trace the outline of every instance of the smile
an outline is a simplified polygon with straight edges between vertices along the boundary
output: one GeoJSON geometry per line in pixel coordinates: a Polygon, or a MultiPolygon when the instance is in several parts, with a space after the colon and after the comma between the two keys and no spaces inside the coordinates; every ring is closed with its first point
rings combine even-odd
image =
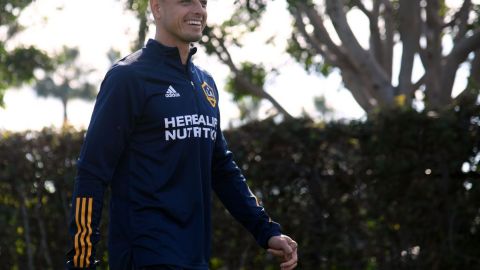
{"type": "Polygon", "coordinates": [[[188,19],[187,24],[192,25],[194,25],[201,26],[202,22],[197,20],[189,20],[188,19]]]}

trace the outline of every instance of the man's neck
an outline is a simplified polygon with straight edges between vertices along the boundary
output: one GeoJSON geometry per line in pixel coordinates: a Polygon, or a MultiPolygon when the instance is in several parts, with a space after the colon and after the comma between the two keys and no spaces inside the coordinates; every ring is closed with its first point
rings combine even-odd
{"type": "Polygon", "coordinates": [[[163,45],[170,47],[176,47],[178,48],[182,64],[185,65],[187,62],[190,50],[190,44],[188,43],[177,43],[166,40],[163,38],[157,33],[155,37],[155,40],[163,45]]]}

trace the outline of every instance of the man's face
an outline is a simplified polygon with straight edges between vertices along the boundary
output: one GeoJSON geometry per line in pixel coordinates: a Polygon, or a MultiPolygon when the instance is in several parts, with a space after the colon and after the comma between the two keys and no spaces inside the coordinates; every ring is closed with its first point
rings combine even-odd
{"type": "Polygon", "coordinates": [[[206,25],[207,13],[206,8],[207,4],[207,0],[159,0],[158,10],[159,9],[156,17],[157,27],[161,28],[163,36],[169,43],[189,43],[198,41],[202,36],[202,32],[206,25]]]}

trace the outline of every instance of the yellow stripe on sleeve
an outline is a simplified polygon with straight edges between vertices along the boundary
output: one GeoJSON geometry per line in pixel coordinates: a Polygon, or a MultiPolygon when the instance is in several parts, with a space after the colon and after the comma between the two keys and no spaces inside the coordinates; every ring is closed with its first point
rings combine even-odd
{"type": "Polygon", "coordinates": [[[81,250],[80,261],[79,265],[81,269],[82,268],[84,267],[85,247],[85,241],[86,229],[85,222],[86,202],[86,198],[82,198],[82,203],[81,216],[80,223],[82,227],[82,233],[80,237],[80,242],[81,250]]]}
{"type": "Polygon", "coordinates": [[[76,199],[76,203],[75,220],[77,228],[77,231],[74,238],[74,243],[75,253],[73,262],[75,267],[78,267],[78,257],[80,252],[79,248],[78,239],[82,230],[81,225],[80,227],[79,220],[80,198],[77,197],[76,199]]]}
{"type": "Polygon", "coordinates": [[[86,239],[87,245],[87,250],[86,265],[84,266],[89,267],[90,265],[90,258],[92,250],[92,245],[90,237],[91,237],[92,233],[92,229],[91,225],[92,217],[93,198],[88,198],[88,208],[87,225],[87,229],[88,231],[86,239]]]}

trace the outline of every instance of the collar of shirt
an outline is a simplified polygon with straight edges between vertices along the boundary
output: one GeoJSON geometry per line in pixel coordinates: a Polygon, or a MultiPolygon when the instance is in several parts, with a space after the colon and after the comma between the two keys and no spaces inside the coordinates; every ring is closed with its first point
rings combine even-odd
{"type": "MultiPolygon", "coordinates": [[[[147,52],[152,57],[162,57],[165,61],[165,57],[180,67],[185,68],[185,67],[181,62],[180,54],[177,47],[169,47],[164,45],[160,43],[154,39],[149,39],[147,42],[145,47],[147,52]]],[[[192,56],[197,52],[197,47],[191,47],[190,50],[187,62],[187,65],[190,65],[192,56]]]]}

